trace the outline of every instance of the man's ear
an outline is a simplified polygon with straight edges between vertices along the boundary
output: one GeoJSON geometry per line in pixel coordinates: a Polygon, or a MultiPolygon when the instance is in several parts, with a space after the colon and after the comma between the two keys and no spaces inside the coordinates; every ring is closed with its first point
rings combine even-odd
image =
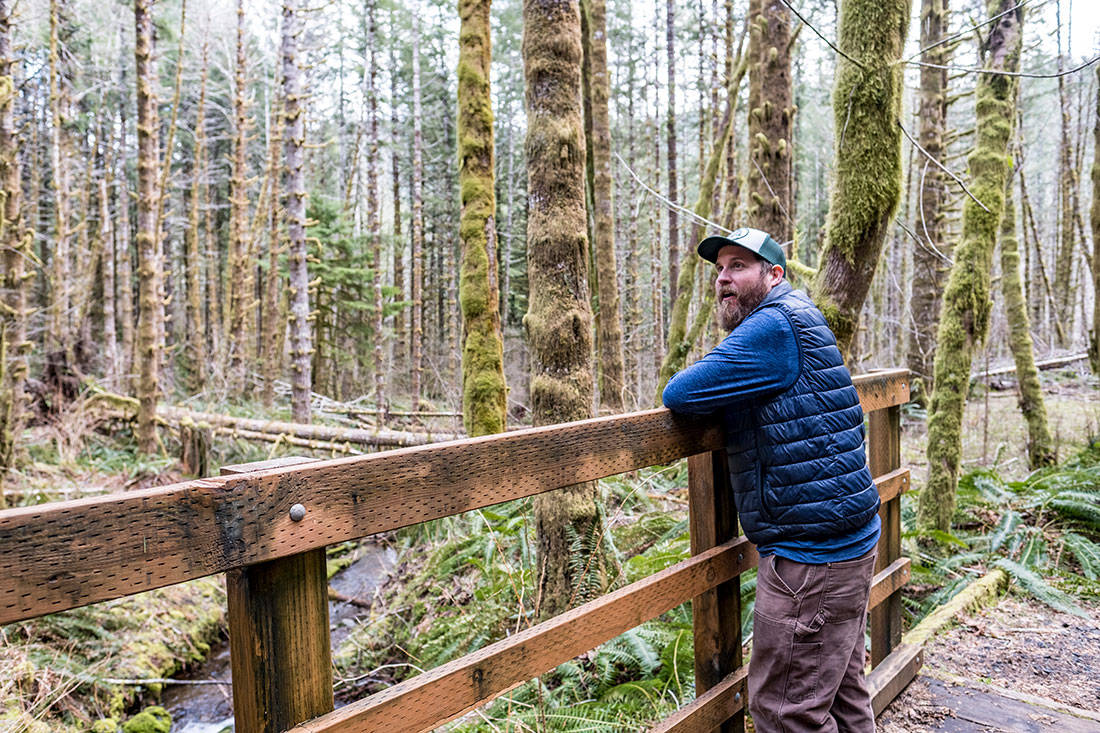
{"type": "Polygon", "coordinates": [[[783,280],[785,273],[784,268],[779,265],[772,265],[768,278],[768,282],[771,287],[778,285],[783,280]]]}

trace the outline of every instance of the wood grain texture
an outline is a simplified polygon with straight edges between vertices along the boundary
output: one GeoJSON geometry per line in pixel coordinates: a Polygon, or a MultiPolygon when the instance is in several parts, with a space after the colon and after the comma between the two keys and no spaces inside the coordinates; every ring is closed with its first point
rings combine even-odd
{"type": "MultiPolygon", "coordinates": [[[[229,636],[235,723],[238,733],[276,733],[303,721],[332,710],[334,702],[329,623],[327,566],[325,549],[321,548],[232,570],[226,573],[229,636]]],[[[258,470],[316,462],[311,458],[289,456],[275,460],[221,467],[222,475],[236,475],[258,470]]]]}
{"type": "Polygon", "coordinates": [[[686,418],[662,409],[468,440],[195,481],[157,488],[0,512],[0,553],[12,571],[0,577],[0,624],[156,588],[369,535],[651,465],[665,463],[722,444],[721,429],[710,420],[686,418]],[[294,503],[302,503],[307,511],[304,521],[293,523],[287,514],[294,503]]]}
{"type": "Polygon", "coordinates": [[[318,733],[322,731],[400,733],[430,730],[557,666],[743,572],[754,554],[748,541],[741,538],[712,549],[496,643],[292,729],[294,733],[318,733]]]}
{"type": "Polygon", "coordinates": [[[859,394],[861,406],[864,412],[868,414],[876,410],[903,404],[909,402],[910,388],[910,374],[908,369],[893,369],[874,372],[853,377],[853,382],[859,394]]]}
{"type": "Polygon", "coordinates": [[[877,717],[886,707],[905,687],[916,675],[923,662],[923,646],[906,644],[899,646],[887,657],[867,677],[867,684],[872,697],[872,708],[877,717]]]}
{"type": "Polygon", "coordinates": [[[868,605],[870,609],[878,606],[894,593],[899,590],[909,581],[911,573],[911,560],[904,557],[896,560],[887,567],[875,575],[872,581],[868,605]]]}
{"type": "MultiPolygon", "coordinates": [[[[873,476],[879,476],[895,472],[901,465],[900,406],[895,405],[877,410],[869,414],[868,463],[873,476]]],[[[901,643],[902,627],[902,607],[900,589],[870,610],[871,665],[874,669],[901,643]]],[[[901,557],[901,498],[897,496],[882,503],[879,512],[882,525],[875,570],[880,573],[901,557]]]]}
{"type": "Polygon", "coordinates": [[[698,731],[711,731],[717,729],[737,714],[743,717],[747,699],[747,667],[742,667],[650,730],[650,733],[694,733],[698,731]]]}
{"type": "MultiPolygon", "coordinates": [[[[253,474],[203,479],[145,490],[0,511],[0,553],[10,571],[0,576],[0,624],[16,621],[128,595],[389,530],[721,448],[723,431],[715,421],[678,415],[659,409],[492,436],[272,469],[253,474]],[[297,502],[308,509],[303,522],[291,522],[287,512],[297,502]]],[[[905,370],[855,378],[864,406],[904,402],[909,392],[905,370]]]]}
{"type": "MultiPolygon", "coordinates": [[[[743,664],[741,629],[741,609],[740,576],[736,576],[695,597],[692,605],[696,694],[701,697],[728,680],[743,664]]],[[[697,554],[735,538],[738,533],[737,516],[729,476],[725,449],[689,457],[688,461],[689,513],[691,552],[697,554]]],[[[744,729],[744,712],[740,710],[731,716],[722,717],[714,728],[720,733],[741,733],[744,729]]],[[[751,562],[754,567],[759,559],[753,547],[751,562]]]]}

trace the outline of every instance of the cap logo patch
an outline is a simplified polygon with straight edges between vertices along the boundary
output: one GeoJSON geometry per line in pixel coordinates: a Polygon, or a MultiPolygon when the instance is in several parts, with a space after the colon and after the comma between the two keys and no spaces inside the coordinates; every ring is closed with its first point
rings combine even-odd
{"type": "Polygon", "coordinates": [[[749,235],[750,231],[748,228],[742,227],[731,234],[730,238],[734,240],[743,238],[749,235]]]}

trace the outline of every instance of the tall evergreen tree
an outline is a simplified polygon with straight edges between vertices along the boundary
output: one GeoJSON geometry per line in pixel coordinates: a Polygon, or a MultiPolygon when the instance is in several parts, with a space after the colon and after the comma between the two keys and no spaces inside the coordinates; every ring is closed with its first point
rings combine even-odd
{"type": "Polygon", "coordinates": [[[291,405],[293,420],[304,424],[310,422],[310,404],[312,384],[311,361],[313,350],[310,320],[309,283],[305,229],[306,219],[304,155],[305,139],[304,110],[298,40],[300,33],[300,15],[296,0],[284,0],[283,9],[282,66],[284,88],[286,192],[286,213],[289,260],[290,312],[288,319],[290,323],[292,383],[291,405]]]}
{"type": "Polygon", "coordinates": [[[977,137],[975,147],[968,160],[972,193],[981,204],[969,199],[964,204],[963,230],[943,302],[938,330],[931,409],[928,422],[928,483],[919,496],[918,525],[927,530],[949,530],[954,509],[962,442],[962,422],[974,353],[987,336],[989,323],[992,256],[1002,215],[1009,170],[1008,148],[1014,129],[1017,82],[1010,74],[1018,70],[1022,39],[1023,9],[1011,0],[987,0],[988,17],[1000,16],[990,25],[984,50],[986,72],[979,77],[977,91],[977,137]]]}
{"type": "MultiPolygon", "coordinates": [[[[1091,173],[1092,184],[1091,227],[1093,241],[1092,266],[1092,275],[1094,287],[1093,329],[1090,339],[1089,354],[1093,374],[1100,375],[1100,152],[1095,152],[1091,173]]],[[[1100,91],[1096,96],[1096,104],[1094,124],[1094,151],[1100,151],[1100,91]]],[[[1096,68],[1097,85],[1100,90],[1100,64],[1096,68]]]]}
{"type": "Polygon", "coordinates": [[[140,308],[137,341],[137,357],[139,372],[137,430],[136,435],[139,449],[146,454],[157,450],[156,424],[155,419],[160,375],[164,328],[163,311],[163,269],[160,244],[156,238],[156,211],[159,199],[157,168],[159,164],[157,132],[159,128],[156,108],[152,0],[135,0],[134,9],[136,35],[135,50],[135,72],[137,84],[138,176],[138,208],[137,231],[138,272],[140,308]]]}

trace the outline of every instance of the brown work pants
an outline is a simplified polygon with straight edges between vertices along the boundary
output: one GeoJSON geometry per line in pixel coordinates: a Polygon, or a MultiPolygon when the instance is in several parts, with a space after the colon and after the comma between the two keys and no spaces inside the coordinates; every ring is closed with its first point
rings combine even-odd
{"type": "Polygon", "coordinates": [[[864,678],[866,608],[876,554],[874,550],[854,560],[815,565],[805,564],[771,555],[761,558],[758,570],[752,651],[748,674],[749,706],[757,733],[872,733],[875,729],[870,697],[864,678]]]}

